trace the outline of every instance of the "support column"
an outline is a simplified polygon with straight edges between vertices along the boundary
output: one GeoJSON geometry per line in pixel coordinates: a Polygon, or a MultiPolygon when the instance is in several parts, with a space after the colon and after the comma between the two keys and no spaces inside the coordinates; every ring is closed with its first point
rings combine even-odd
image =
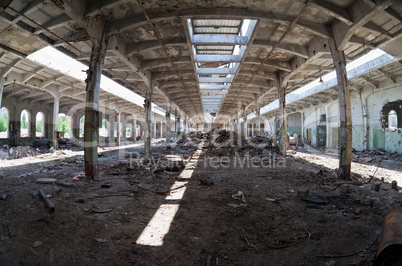
{"type": "MultiPolygon", "coordinates": [[[[329,108],[328,104],[326,105],[325,106],[326,123],[326,144],[325,142],[326,149],[329,149],[330,147],[330,128],[329,119],[330,115],[329,112],[329,108]]],[[[318,132],[318,129],[317,130],[318,132]]]]}
{"type": "Polygon", "coordinates": [[[153,138],[156,139],[157,137],[157,121],[154,121],[153,124],[153,138]]]}
{"type": "Polygon", "coordinates": [[[145,133],[144,131],[145,139],[145,156],[149,158],[149,156],[150,158],[152,153],[151,148],[151,139],[152,135],[151,134],[152,130],[151,126],[152,127],[151,123],[152,123],[151,119],[152,115],[151,108],[153,92],[153,87],[151,84],[150,88],[147,88],[146,90],[144,103],[145,111],[145,133]]]}
{"type": "Polygon", "coordinates": [[[180,122],[181,124],[180,119],[180,114],[177,114],[177,111],[176,113],[176,128],[177,132],[176,130],[177,135],[177,139],[181,138],[180,137],[180,133],[181,129],[180,126],[181,126],[180,122]]]}
{"type": "Polygon", "coordinates": [[[56,137],[56,132],[58,129],[58,119],[59,109],[60,97],[58,96],[54,96],[53,113],[52,133],[53,147],[56,149],[58,149],[58,141],[56,137]]]}
{"type": "Polygon", "coordinates": [[[126,126],[127,126],[126,122],[126,118],[123,116],[121,116],[122,129],[121,130],[121,139],[125,140],[126,138],[126,126]]]}
{"type": "Polygon", "coordinates": [[[238,110],[236,113],[236,132],[239,136],[240,132],[240,124],[238,110]]]}
{"type": "Polygon", "coordinates": [[[1,77],[0,80],[0,110],[2,107],[2,98],[4,87],[5,77],[1,77]]]}
{"type": "Polygon", "coordinates": [[[246,111],[246,107],[247,106],[243,105],[242,112],[244,119],[244,136],[247,140],[248,131],[247,116],[246,111]]]}
{"type": "Polygon", "coordinates": [[[29,137],[33,144],[33,141],[36,137],[36,110],[32,110],[34,109],[30,110],[30,120],[29,133],[29,137]]]}
{"type": "Polygon", "coordinates": [[[286,111],[286,88],[282,87],[281,88],[278,80],[278,84],[279,104],[279,108],[280,128],[280,153],[284,156],[286,156],[286,138],[287,132],[286,111]]]}
{"type": "Polygon", "coordinates": [[[170,149],[171,147],[171,108],[170,110],[171,103],[169,102],[166,109],[166,149],[170,149]]]}
{"type": "Polygon", "coordinates": [[[9,114],[8,134],[9,141],[9,145],[13,147],[18,145],[19,144],[20,134],[20,128],[19,113],[17,108],[15,107],[11,107],[10,105],[8,116],[9,114]]]}
{"type": "Polygon", "coordinates": [[[301,114],[301,132],[302,130],[301,135],[302,143],[304,143],[304,138],[305,137],[304,133],[305,135],[304,130],[305,130],[304,127],[304,112],[300,112],[301,114]]]}
{"type": "Polygon", "coordinates": [[[184,118],[183,133],[183,135],[186,135],[187,133],[187,116],[185,113],[184,118]]]}
{"type": "Polygon", "coordinates": [[[44,133],[44,137],[50,139],[52,135],[51,132],[52,127],[51,123],[52,119],[52,116],[50,111],[47,111],[44,118],[44,128],[43,126],[44,133]]]}
{"type": "Polygon", "coordinates": [[[254,136],[254,123],[252,123],[251,126],[251,136],[254,136]]]}
{"type": "Polygon", "coordinates": [[[256,136],[260,136],[261,134],[261,124],[260,107],[260,100],[256,99],[256,136]]]}
{"type": "Polygon", "coordinates": [[[121,114],[119,111],[116,115],[117,129],[116,128],[117,134],[117,146],[120,146],[121,140],[121,124],[120,126],[121,118],[121,114]]]}
{"type": "Polygon", "coordinates": [[[163,138],[163,122],[160,122],[160,138],[163,138]]]}
{"type": "Polygon", "coordinates": [[[79,131],[80,121],[79,121],[80,119],[78,114],[74,114],[72,117],[73,123],[73,139],[74,137],[77,141],[79,138],[79,131]]]}
{"type": "Polygon", "coordinates": [[[137,128],[136,130],[137,126],[137,121],[136,117],[134,117],[133,126],[133,141],[135,144],[137,137],[137,128]]]}
{"type": "Polygon", "coordinates": [[[99,103],[100,83],[104,58],[106,52],[108,40],[105,33],[106,25],[101,30],[99,27],[99,35],[92,39],[92,49],[89,67],[87,74],[85,118],[84,131],[84,149],[85,171],[86,177],[93,179],[98,178],[98,150],[99,128],[100,121],[99,120],[99,103]]]}
{"type": "Polygon", "coordinates": [[[364,97],[362,96],[363,90],[363,88],[359,88],[359,95],[361,104],[362,116],[363,133],[364,135],[363,146],[365,150],[368,150],[368,119],[367,106],[366,97],[364,97]]]}
{"type": "Polygon", "coordinates": [[[339,135],[339,164],[338,177],[345,179],[350,177],[351,168],[352,150],[352,128],[351,107],[350,94],[348,82],[347,78],[346,63],[344,52],[339,50],[336,44],[334,37],[329,40],[329,46],[333,60],[337,77],[338,90],[339,100],[339,107],[340,113],[339,118],[340,122],[339,135]]]}
{"type": "Polygon", "coordinates": [[[110,144],[111,143],[115,144],[115,139],[114,135],[115,131],[115,115],[109,115],[109,146],[110,144]]]}

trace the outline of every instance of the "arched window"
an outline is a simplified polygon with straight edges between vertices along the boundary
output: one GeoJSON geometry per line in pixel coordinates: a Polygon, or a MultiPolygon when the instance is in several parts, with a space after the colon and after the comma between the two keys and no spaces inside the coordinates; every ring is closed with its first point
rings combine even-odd
{"type": "Polygon", "coordinates": [[[36,128],[35,133],[36,131],[36,137],[44,137],[44,114],[42,112],[38,112],[36,115],[36,128]]]}
{"type": "Polygon", "coordinates": [[[388,113],[388,127],[390,131],[395,131],[398,127],[398,122],[397,115],[396,111],[392,110],[388,113]]]}
{"type": "Polygon", "coordinates": [[[126,125],[125,134],[124,136],[127,138],[131,137],[132,135],[132,124],[127,123],[126,125]]]}
{"type": "Polygon", "coordinates": [[[31,136],[30,135],[30,123],[31,119],[30,118],[30,114],[27,110],[23,110],[21,113],[20,128],[20,137],[22,138],[31,136]]]}
{"type": "Polygon", "coordinates": [[[0,109],[0,138],[8,138],[8,128],[9,120],[8,122],[9,113],[7,109],[7,108],[4,107],[0,109]]]}

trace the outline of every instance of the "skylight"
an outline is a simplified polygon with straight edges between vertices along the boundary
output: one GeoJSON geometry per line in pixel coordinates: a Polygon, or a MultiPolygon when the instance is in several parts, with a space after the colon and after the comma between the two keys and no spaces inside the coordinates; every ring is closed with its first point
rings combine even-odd
{"type": "Polygon", "coordinates": [[[194,57],[201,98],[206,121],[210,121],[219,111],[235,76],[257,22],[256,20],[242,19],[227,20],[213,19],[188,19],[187,21],[192,47],[193,57],[194,57]]]}
{"type": "MultiPolygon", "coordinates": [[[[77,79],[83,81],[88,77],[85,72],[89,67],[68,56],[54,48],[49,46],[28,55],[27,59],[28,59],[60,72],[77,79]]],[[[136,93],[124,87],[106,76],[102,75],[101,78],[101,82],[100,86],[102,90],[117,96],[123,99],[142,107],[144,102],[144,98],[136,93]]],[[[156,105],[152,103],[152,110],[156,113],[161,115],[165,115],[165,110],[156,105]]]]}
{"type": "MultiPolygon", "coordinates": [[[[381,56],[388,53],[386,53],[378,48],[377,48],[364,55],[357,59],[351,62],[346,65],[346,70],[349,71],[356,68],[381,56]]],[[[291,93],[300,94],[318,85],[319,85],[319,79],[317,79],[313,81],[296,90],[291,93]]],[[[336,77],[336,75],[335,71],[333,71],[323,76],[322,79],[323,81],[327,81],[332,79],[336,77]]]]}

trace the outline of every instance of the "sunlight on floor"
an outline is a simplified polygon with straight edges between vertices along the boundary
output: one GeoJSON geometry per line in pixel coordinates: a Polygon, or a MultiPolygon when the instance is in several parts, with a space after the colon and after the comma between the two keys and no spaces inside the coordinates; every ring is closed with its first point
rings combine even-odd
{"type": "MultiPolygon", "coordinates": [[[[66,149],[60,149],[52,153],[46,153],[33,156],[29,157],[25,157],[17,159],[3,160],[1,161],[0,168],[11,167],[19,166],[29,164],[41,163],[59,160],[76,156],[84,156],[84,150],[75,151],[66,149]]],[[[143,141],[131,144],[123,144],[120,146],[98,147],[98,154],[106,153],[115,150],[122,150],[131,148],[135,148],[139,146],[143,145],[143,141]]],[[[84,170],[84,166],[80,169],[80,170],[84,170]]],[[[154,140],[157,141],[159,140],[154,140]]]]}
{"type": "MultiPolygon", "coordinates": [[[[378,178],[384,177],[386,181],[390,181],[395,180],[399,183],[402,183],[402,172],[397,168],[401,169],[395,165],[393,170],[383,166],[386,162],[382,159],[382,163],[367,164],[353,161],[351,167],[351,171],[354,173],[359,174],[368,179],[375,173],[375,177],[378,178]]],[[[307,153],[298,151],[297,153],[292,156],[298,157],[311,163],[314,163],[333,170],[339,168],[339,160],[336,154],[326,154],[318,151],[314,152],[309,152],[307,153]]],[[[393,164],[399,164],[394,161],[393,164]]]]}
{"type": "Polygon", "coordinates": [[[179,208],[179,204],[162,204],[159,208],[139,237],[136,242],[137,244],[151,246],[163,246],[163,240],[165,236],[169,231],[172,222],[179,208]]]}
{"type": "MultiPolygon", "coordinates": [[[[178,210],[180,205],[178,204],[162,204],[158,209],[152,218],[136,241],[137,244],[151,246],[162,246],[164,238],[168,233],[171,225],[178,210]]],[[[178,201],[182,199],[187,187],[188,181],[180,181],[180,179],[187,180],[185,179],[190,179],[194,171],[194,167],[196,166],[199,156],[201,152],[201,148],[199,147],[186,167],[180,174],[178,178],[179,180],[174,182],[174,183],[170,189],[170,193],[164,200],[171,200],[178,201]]]]}

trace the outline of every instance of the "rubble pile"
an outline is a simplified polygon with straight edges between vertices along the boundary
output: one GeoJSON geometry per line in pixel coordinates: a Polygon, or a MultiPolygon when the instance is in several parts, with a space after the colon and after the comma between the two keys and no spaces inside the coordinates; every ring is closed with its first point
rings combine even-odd
{"type": "Polygon", "coordinates": [[[213,135],[211,140],[208,146],[207,151],[208,155],[219,156],[237,155],[243,156],[247,154],[252,156],[259,155],[271,155],[278,154],[278,147],[273,146],[273,139],[269,137],[265,136],[255,136],[250,138],[246,140],[242,133],[240,136],[241,143],[238,144],[239,136],[236,132],[223,130],[216,133],[218,134],[213,135]]]}
{"type": "MultiPolygon", "coordinates": [[[[239,136],[236,132],[232,131],[221,130],[216,134],[214,136],[214,142],[220,144],[226,143],[229,141],[228,145],[229,144],[237,145],[238,144],[239,136]]],[[[240,136],[242,143],[245,139],[243,134],[242,133],[240,136]]]]}
{"type": "Polygon", "coordinates": [[[197,143],[197,144],[201,142],[205,137],[205,136],[206,135],[201,132],[191,132],[189,135],[190,138],[192,142],[197,143]]]}
{"type": "Polygon", "coordinates": [[[274,141],[273,140],[273,139],[267,136],[255,136],[248,139],[247,138],[248,143],[250,143],[257,144],[257,145],[261,144],[266,147],[269,148],[271,148],[274,141]]]}
{"type": "Polygon", "coordinates": [[[9,148],[6,144],[0,151],[0,159],[16,159],[21,158],[34,156],[43,153],[43,152],[38,149],[33,148],[29,146],[21,146],[13,147],[9,148]]]}
{"type": "Polygon", "coordinates": [[[376,149],[360,151],[353,150],[353,154],[352,161],[356,162],[367,163],[375,163],[379,162],[383,160],[391,159],[393,160],[402,161],[402,155],[395,152],[394,153],[388,152],[381,148],[377,148],[379,149],[376,149]]]}

